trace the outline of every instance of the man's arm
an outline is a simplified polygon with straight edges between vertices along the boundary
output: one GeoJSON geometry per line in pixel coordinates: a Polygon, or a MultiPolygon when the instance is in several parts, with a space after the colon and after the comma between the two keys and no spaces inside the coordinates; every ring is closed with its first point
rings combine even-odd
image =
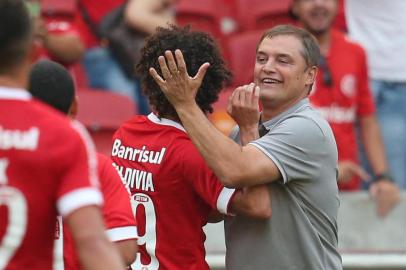
{"type": "Polygon", "coordinates": [[[237,192],[234,196],[231,203],[230,212],[239,215],[244,215],[256,218],[266,219],[271,218],[272,211],[271,208],[271,203],[269,187],[266,185],[260,185],[258,186],[253,186],[236,191],[237,192]]]}
{"type": "Polygon", "coordinates": [[[65,220],[71,231],[79,258],[82,265],[86,270],[101,270],[126,269],[117,251],[105,235],[103,221],[101,214],[97,207],[93,206],[86,206],[76,210],[67,216],[65,220]]]}
{"type": "Polygon", "coordinates": [[[137,240],[135,239],[132,239],[128,240],[120,241],[114,242],[114,243],[118,250],[120,254],[122,259],[127,266],[131,265],[136,259],[137,252],[138,250],[137,240]]]}
{"type": "MultiPolygon", "coordinates": [[[[375,116],[371,114],[371,116],[360,117],[360,122],[361,136],[368,159],[375,175],[384,175],[388,172],[388,168],[384,148],[378,123],[375,116]]],[[[379,216],[386,216],[400,200],[400,192],[398,188],[391,180],[384,178],[371,184],[370,188],[370,192],[377,204],[377,211],[379,216]]]]}
{"type": "Polygon", "coordinates": [[[228,187],[236,187],[251,186],[270,182],[275,180],[280,179],[281,175],[275,163],[257,148],[251,145],[242,147],[224,135],[213,126],[200,109],[195,101],[195,96],[206,72],[209,67],[208,63],[203,64],[200,68],[196,76],[192,78],[188,75],[182,53],[176,49],[177,65],[171,51],[165,53],[169,65],[169,69],[162,55],[158,59],[164,79],[159,76],[155,69],[150,70],[151,74],[175,108],[188,134],[210,167],[218,177],[223,184],[228,187]]]}
{"type": "Polygon", "coordinates": [[[128,24],[136,30],[148,34],[154,33],[157,27],[165,27],[169,24],[175,24],[175,18],[169,7],[163,7],[163,0],[132,0],[129,1],[125,11],[125,19],[128,24]]]}

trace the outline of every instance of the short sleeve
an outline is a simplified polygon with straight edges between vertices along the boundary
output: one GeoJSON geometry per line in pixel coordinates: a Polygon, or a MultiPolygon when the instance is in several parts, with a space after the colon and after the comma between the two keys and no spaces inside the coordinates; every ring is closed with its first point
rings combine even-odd
{"type": "Polygon", "coordinates": [[[118,172],[113,166],[111,161],[108,157],[98,154],[99,168],[99,173],[101,188],[104,198],[103,214],[105,221],[108,235],[111,241],[119,241],[137,238],[137,231],[136,222],[131,208],[130,195],[126,189],[118,172]]]}
{"type": "Polygon", "coordinates": [[[268,134],[249,144],[256,147],[272,160],[278,168],[282,176],[284,184],[292,180],[309,179],[313,179],[317,177],[320,166],[319,159],[323,157],[323,152],[330,150],[323,147],[326,142],[326,138],[322,130],[315,121],[304,116],[297,116],[286,119],[272,128],[268,134]]]}
{"type": "Polygon", "coordinates": [[[228,214],[228,210],[230,202],[236,190],[224,187],[210,169],[195,147],[191,144],[183,149],[186,151],[183,154],[183,170],[184,178],[188,180],[202,199],[213,208],[224,214],[228,214]]]}
{"type": "Polygon", "coordinates": [[[63,216],[67,216],[68,214],[81,207],[89,205],[101,205],[103,201],[102,196],[98,188],[99,184],[97,173],[97,162],[93,144],[88,134],[82,125],[75,121],[71,123],[71,129],[63,129],[61,137],[65,139],[61,142],[56,155],[57,159],[53,165],[59,175],[60,182],[57,189],[57,205],[59,213],[63,216]]]}

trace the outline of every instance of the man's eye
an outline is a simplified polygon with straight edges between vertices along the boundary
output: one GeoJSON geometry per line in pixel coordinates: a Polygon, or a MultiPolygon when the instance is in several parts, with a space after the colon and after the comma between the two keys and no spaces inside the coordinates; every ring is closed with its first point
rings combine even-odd
{"type": "Polygon", "coordinates": [[[262,63],[264,63],[266,60],[266,58],[260,57],[258,57],[257,60],[257,62],[262,63]]]}

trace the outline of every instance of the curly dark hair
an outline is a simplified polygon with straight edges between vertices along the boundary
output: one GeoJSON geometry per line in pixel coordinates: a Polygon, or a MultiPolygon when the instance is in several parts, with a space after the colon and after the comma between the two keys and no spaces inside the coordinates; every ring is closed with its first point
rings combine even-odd
{"type": "Polygon", "coordinates": [[[191,31],[189,26],[185,27],[180,27],[172,25],[167,28],[158,27],[156,33],[147,39],[144,47],[141,52],[142,56],[136,67],[136,72],[141,81],[142,90],[143,94],[149,98],[149,101],[154,110],[158,112],[159,117],[171,116],[178,118],[175,110],[157,84],[149,73],[151,67],[155,68],[162,77],[162,73],[158,61],[158,57],[164,54],[166,50],[174,51],[179,48],[182,52],[184,57],[188,72],[192,77],[196,74],[200,66],[205,62],[209,62],[210,66],[206,74],[201,86],[196,95],[196,101],[198,105],[204,113],[210,113],[213,111],[212,104],[218,99],[219,93],[223,88],[231,79],[231,73],[226,66],[216,43],[208,34],[196,31],[191,31]]]}

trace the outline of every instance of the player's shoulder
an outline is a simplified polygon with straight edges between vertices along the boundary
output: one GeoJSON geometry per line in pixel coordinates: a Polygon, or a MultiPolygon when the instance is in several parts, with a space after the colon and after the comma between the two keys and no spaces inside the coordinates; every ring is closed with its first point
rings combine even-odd
{"type": "Polygon", "coordinates": [[[33,121],[38,127],[43,137],[47,139],[46,141],[53,141],[57,140],[64,144],[68,144],[73,143],[79,140],[90,140],[89,136],[84,126],[77,121],[69,119],[63,114],[49,106],[40,102],[33,100],[30,107],[29,111],[26,112],[30,114],[30,118],[34,119],[33,121]]]}

